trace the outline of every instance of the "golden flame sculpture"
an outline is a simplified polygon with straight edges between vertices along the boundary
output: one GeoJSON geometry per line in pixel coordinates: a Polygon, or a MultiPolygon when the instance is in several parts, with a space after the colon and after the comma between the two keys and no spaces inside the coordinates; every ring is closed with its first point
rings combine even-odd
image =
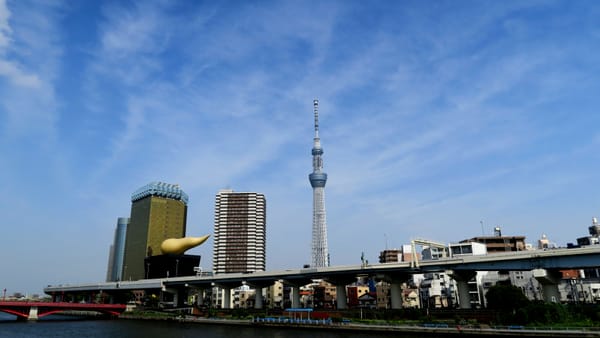
{"type": "Polygon", "coordinates": [[[171,238],[164,240],[161,245],[161,250],[163,254],[174,254],[178,255],[182,254],[186,251],[203,243],[211,236],[206,234],[205,236],[197,237],[171,238]]]}

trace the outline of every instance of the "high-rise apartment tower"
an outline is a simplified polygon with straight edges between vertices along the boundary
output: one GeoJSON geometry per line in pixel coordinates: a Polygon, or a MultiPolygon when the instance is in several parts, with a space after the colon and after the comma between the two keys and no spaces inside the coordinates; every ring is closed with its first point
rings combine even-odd
{"type": "Polygon", "coordinates": [[[259,271],[264,271],[266,267],[266,201],[263,194],[252,192],[235,192],[231,190],[221,190],[216,196],[213,242],[213,270],[214,274],[225,273],[239,273],[259,271]]]}
{"type": "Polygon", "coordinates": [[[133,193],[131,199],[132,203],[130,223],[127,229],[123,270],[123,280],[137,280],[145,278],[145,270],[144,261],[146,257],[162,254],[160,246],[165,239],[185,237],[187,212],[188,195],[177,185],[160,182],[152,182],[133,193]]]}
{"type": "Polygon", "coordinates": [[[318,106],[318,100],[313,100],[314,112],[314,125],[315,133],[312,151],[313,162],[313,172],[309,174],[309,178],[313,191],[313,213],[312,236],[312,267],[324,267],[329,266],[329,256],[327,242],[327,229],[325,203],[324,190],[327,179],[327,175],[323,170],[323,150],[321,146],[319,135],[318,106]]]}

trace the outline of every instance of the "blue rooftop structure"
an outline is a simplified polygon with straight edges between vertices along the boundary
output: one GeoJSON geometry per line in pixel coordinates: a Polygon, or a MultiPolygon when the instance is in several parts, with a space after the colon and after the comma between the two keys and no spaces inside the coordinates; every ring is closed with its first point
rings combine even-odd
{"type": "Polygon", "coordinates": [[[177,184],[172,184],[161,182],[152,182],[135,191],[132,195],[131,200],[133,202],[144,198],[150,196],[155,196],[179,200],[183,201],[187,206],[189,197],[177,184]]]}

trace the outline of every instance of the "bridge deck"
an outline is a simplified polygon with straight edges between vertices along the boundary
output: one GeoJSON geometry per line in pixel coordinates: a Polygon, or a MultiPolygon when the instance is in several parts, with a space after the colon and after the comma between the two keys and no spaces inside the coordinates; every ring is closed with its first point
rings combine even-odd
{"type": "Polygon", "coordinates": [[[126,310],[126,304],[107,304],[85,303],[53,302],[40,302],[18,301],[0,301],[0,312],[3,312],[15,315],[19,317],[28,318],[33,315],[32,309],[35,309],[35,317],[43,317],[55,313],[72,310],[73,311],[90,311],[104,313],[117,316],[126,310]]]}

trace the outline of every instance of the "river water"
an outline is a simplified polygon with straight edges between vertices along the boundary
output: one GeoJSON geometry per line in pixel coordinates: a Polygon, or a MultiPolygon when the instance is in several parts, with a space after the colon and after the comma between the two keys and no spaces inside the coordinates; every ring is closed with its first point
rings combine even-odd
{"type": "Polygon", "coordinates": [[[102,338],[106,337],[115,338],[217,338],[225,337],[244,338],[284,338],[288,337],[301,338],[356,338],[379,337],[391,337],[414,338],[415,336],[398,334],[376,334],[365,332],[342,332],[327,330],[280,328],[231,325],[169,322],[165,321],[133,320],[120,319],[114,320],[88,320],[54,315],[46,317],[38,321],[26,322],[17,322],[16,317],[0,313],[0,338],[34,338],[38,337],[71,338],[75,337],[92,338],[102,338]]]}

